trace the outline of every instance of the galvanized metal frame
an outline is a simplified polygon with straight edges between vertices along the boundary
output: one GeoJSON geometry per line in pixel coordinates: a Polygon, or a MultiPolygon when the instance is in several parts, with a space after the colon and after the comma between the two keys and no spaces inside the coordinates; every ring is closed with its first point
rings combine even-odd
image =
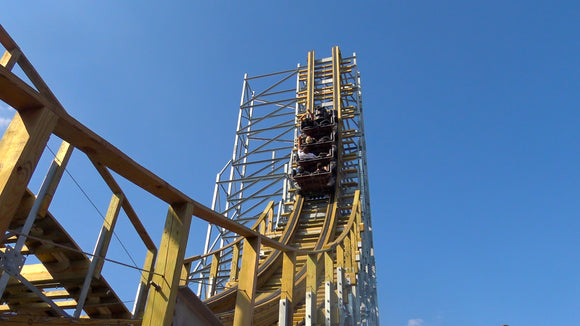
{"type": "MultiPolygon", "coordinates": [[[[291,196],[288,192],[289,184],[289,164],[291,152],[294,145],[296,108],[296,78],[299,68],[252,77],[246,74],[244,78],[232,158],[217,175],[212,204],[212,209],[231,219],[250,226],[262,212],[266,204],[273,199],[276,203],[277,222],[283,212],[288,210],[285,204],[291,196]]],[[[215,291],[223,290],[228,282],[231,268],[232,249],[224,251],[221,256],[217,277],[210,282],[209,278],[211,263],[205,259],[201,260],[190,273],[189,280],[197,285],[197,295],[204,300],[215,291]]],[[[231,243],[238,235],[210,224],[207,230],[204,254],[231,243]]]]}

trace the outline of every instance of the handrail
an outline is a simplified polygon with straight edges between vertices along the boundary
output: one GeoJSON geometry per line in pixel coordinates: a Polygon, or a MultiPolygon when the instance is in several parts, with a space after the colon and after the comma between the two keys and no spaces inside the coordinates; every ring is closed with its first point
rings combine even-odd
{"type": "MultiPolygon", "coordinates": [[[[190,263],[199,260],[213,255],[217,253],[233,246],[241,242],[245,237],[240,236],[232,242],[225,246],[213,251],[207,253],[202,255],[198,255],[189,257],[184,259],[184,264],[190,263]]],[[[273,210],[274,201],[270,201],[267,206],[264,210],[251,228],[252,230],[256,230],[264,219],[267,217],[269,212],[273,210]]]]}

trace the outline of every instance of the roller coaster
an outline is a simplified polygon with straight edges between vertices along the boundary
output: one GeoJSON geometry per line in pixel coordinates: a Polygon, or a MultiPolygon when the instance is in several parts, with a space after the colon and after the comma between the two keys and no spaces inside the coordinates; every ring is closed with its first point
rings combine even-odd
{"type": "Polygon", "coordinates": [[[314,51],[308,53],[306,64],[288,70],[252,77],[245,74],[232,158],[217,175],[211,208],[200,204],[143,167],[69,115],[8,33],[0,25],[0,42],[6,50],[0,61],[0,100],[18,111],[0,142],[0,226],[3,237],[0,255],[0,321],[14,324],[93,325],[378,325],[379,321],[360,79],[355,56],[343,57],[338,47],[333,48],[331,57],[316,59],[314,51]],[[94,251],[84,252],[65,228],[49,209],[74,149],[86,156],[107,186],[112,196],[94,251]],[[143,267],[126,265],[140,271],[133,308],[129,309],[116,290],[106,279],[105,265],[121,263],[106,256],[121,212],[126,216],[145,249],[143,267]],[[119,181],[117,175],[169,205],[163,234],[159,246],[153,241],[119,181]],[[28,187],[51,136],[62,141],[36,195],[28,187]],[[208,221],[203,254],[187,257],[186,249],[192,217],[208,221]],[[13,72],[14,66],[20,67],[23,77],[13,72]]]}

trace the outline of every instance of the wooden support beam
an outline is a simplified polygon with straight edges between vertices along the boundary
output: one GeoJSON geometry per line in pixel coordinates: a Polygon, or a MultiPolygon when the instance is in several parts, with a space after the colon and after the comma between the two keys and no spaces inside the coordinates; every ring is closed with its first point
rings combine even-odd
{"type": "Polygon", "coordinates": [[[292,320],[294,301],[295,272],[296,266],[296,252],[282,252],[283,260],[281,286],[281,295],[279,311],[279,326],[287,326],[292,324],[292,320]]]}
{"type": "Polygon", "coordinates": [[[212,255],[212,262],[210,267],[209,282],[209,296],[213,296],[215,293],[216,284],[217,280],[218,273],[220,260],[220,252],[217,252],[212,255]]]}
{"type": "Polygon", "coordinates": [[[324,262],[325,296],[325,326],[331,326],[333,321],[333,310],[335,309],[336,305],[334,297],[334,263],[330,252],[328,251],[323,254],[324,258],[324,262]]]}
{"type": "Polygon", "coordinates": [[[274,231],[274,211],[272,207],[269,211],[268,209],[267,227],[266,234],[269,235],[274,231]]]}
{"type": "Polygon", "coordinates": [[[230,277],[229,282],[231,283],[236,282],[237,278],[238,280],[239,266],[240,248],[240,244],[239,242],[235,244],[234,243],[232,250],[232,259],[230,273],[230,277]]]}
{"type": "Polygon", "coordinates": [[[344,272],[342,267],[336,267],[337,277],[337,316],[336,316],[338,320],[339,326],[343,326],[344,316],[343,312],[344,302],[344,272]]]}
{"type": "Polygon", "coordinates": [[[344,239],[344,258],[345,266],[344,264],[345,272],[347,273],[347,277],[350,281],[350,276],[352,272],[352,252],[351,239],[351,235],[349,231],[349,235],[344,239]]]}
{"type": "Polygon", "coordinates": [[[113,194],[107,213],[94,250],[92,259],[81,290],[78,301],[78,305],[74,313],[74,318],[79,318],[84,306],[91,283],[94,278],[99,279],[104,262],[104,258],[106,255],[114,230],[122,202],[124,198],[122,194],[113,194]]]}
{"type": "Polygon", "coordinates": [[[154,243],[147,232],[126,196],[114,178],[105,166],[100,163],[96,161],[89,155],[89,157],[97,170],[103,179],[114,193],[122,194],[125,199],[122,203],[122,207],[138,234],[141,238],[148,250],[156,251],[157,249],[154,243]]]}
{"type": "Polygon", "coordinates": [[[193,211],[193,204],[188,202],[186,203],[170,205],[168,212],[163,236],[161,242],[158,260],[156,264],[150,290],[149,296],[145,310],[143,320],[143,325],[154,326],[167,326],[171,325],[179,284],[179,280],[181,273],[193,211]]]}
{"type": "Polygon", "coordinates": [[[17,113],[8,127],[0,143],[0,185],[0,235],[5,233],[17,209],[20,201],[26,190],[27,185],[34,171],[46,144],[57,122],[57,118],[50,110],[43,108],[17,113]]]}
{"type": "Polygon", "coordinates": [[[188,284],[188,278],[191,271],[192,263],[193,262],[184,262],[183,267],[181,273],[179,286],[187,286],[188,284]]]}
{"type": "Polygon", "coordinates": [[[146,256],[142,274],[136,295],[136,298],[133,309],[133,319],[142,319],[144,312],[148,294],[153,275],[154,266],[156,261],[157,253],[157,249],[153,250],[149,249],[146,256]]]}
{"type": "Polygon", "coordinates": [[[38,216],[45,217],[48,212],[48,210],[61,179],[70,158],[74,149],[67,141],[63,141],[60,146],[55,158],[52,164],[56,165],[57,167],[55,174],[50,184],[47,192],[43,200],[39,211],[38,216]]]}
{"type": "Polygon", "coordinates": [[[336,109],[338,119],[340,120],[342,119],[341,94],[341,78],[340,74],[341,60],[341,56],[340,51],[338,46],[334,46],[332,50],[332,54],[333,86],[333,104],[335,111],[336,109]]]}
{"type": "Polygon", "coordinates": [[[233,326],[244,326],[253,324],[253,317],[257,275],[257,271],[259,259],[260,245],[260,237],[253,237],[244,239],[242,259],[242,264],[240,272],[235,308],[233,326]]]}
{"type": "Polygon", "coordinates": [[[305,290],[306,298],[306,326],[311,326],[316,325],[317,319],[317,297],[316,299],[318,284],[317,285],[318,267],[318,263],[317,254],[310,254],[307,256],[306,269],[306,292],[305,290]]]}
{"type": "Polygon", "coordinates": [[[307,95],[306,106],[307,112],[310,116],[311,119],[313,119],[314,103],[314,90],[315,84],[314,86],[315,64],[315,52],[311,50],[308,54],[307,81],[307,95]]]}
{"type": "Polygon", "coordinates": [[[93,260],[97,261],[94,274],[96,278],[100,278],[101,271],[104,263],[104,259],[99,257],[106,256],[114,231],[122,203],[124,200],[124,194],[113,194],[110,203],[102,228],[100,232],[99,239],[103,241],[99,243],[95,247],[93,260]]]}

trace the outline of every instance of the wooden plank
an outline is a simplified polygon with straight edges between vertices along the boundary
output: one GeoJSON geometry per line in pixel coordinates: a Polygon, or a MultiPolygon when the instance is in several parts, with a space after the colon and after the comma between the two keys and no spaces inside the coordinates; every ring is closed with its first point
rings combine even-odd
{"type": "MultiPolygon", "coordinates": [[[[31,312],[41,310],[52,310],[48,303],[44,302],[40,302],[32,303],[29,302],[22,306],[17,308],[19,312],[31,312]]],[[[55,304],[59,307],[64,309],[68,309],[75,308],[76,304],[77,304],[75,300],[69,299],[70,300],[56,301],[55,300],[55,304]]],[[[13,310],[9,305],[0,305],[0,312],[8,312],[13,310]]]]}
{"type": "MultiPolygon", "coordinates": [[[[54,277],[47,269],[43,264],[30,264],[28,265],[24,265],[22,270],[20,274],[30,282],[36,285],[40,285],[48,283],[56,283],[77,282],[83,279],[83,277],[86,272],[86,266],[82,267],[75,265],[71,267],[68,271],[64,272],[58,274],[58,280],[55,281],[54,277]]],[[[15,280],[11,278],[9,285],[19,283],[15,280]]]]}
{"type": "Polygon", "coordinates": [[[234,319],[233,326],[239,326],[252,325],[253,321],[254,304],[256,288],[257,271],[259,259],[260,243],[260,237],[253,237],[244,239],[242,258],[242,264],[240,272],[234,315],[234,319]]]}
{"type": "Polygon", "coordinates": [[[156,264],[152,281],[153,286],[150,290],[143,318],[143,325],[158,326],[162,325],[167,326],[171,325],[179,285],[179,281],[189,233],[193,211],[193,203],[179,204],[171,205],[168,212],[159,252],[159,256],[156,264]]]}
{"type": "Polygon", "coordinates": [[[40,109],[17,113],[8,127],[0,143],[0,234],[4,234],[18,208],[18,204],[26,191],[27,185],[34,171],[46,144],[57,121],[57,117],[48,109],[40,109]]]}

